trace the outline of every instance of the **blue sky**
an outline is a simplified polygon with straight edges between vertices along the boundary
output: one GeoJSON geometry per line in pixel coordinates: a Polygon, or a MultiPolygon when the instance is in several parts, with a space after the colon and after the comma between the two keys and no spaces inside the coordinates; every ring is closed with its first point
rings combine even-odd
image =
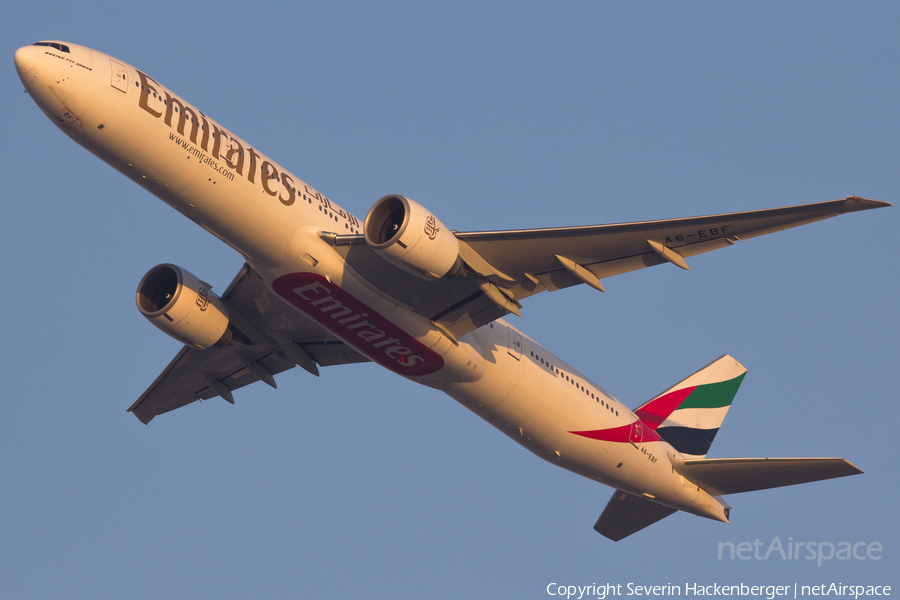
{"type": "Polygon", "coordinates": [[[0,27],[8,62],[1,88],[4,198],[0,242],[6,260],[3,418],[0,429],[0,597],[16,598],[546,597],[547,584],[828,583],[896,584],[900,535],[895,523],[898,326],[898,209],[848,215],[692,259],[690,273],[665,265],[604,281],[605,295],[585,287],[530,298],[516,325],[633,407],[726,352],[750,369],[709,456],[844,456],[867,472],[859,477],[728,497],[734,508],[729,526],[679,513],[616,545],[591,530],[612,490],[543,463],[448,398],[370,365],[327,368],[317,380],[297,368],[279,377],[277,391],[259,384],[239,391],[236,406],[211,400],[142,424],[125,411],[180,348],[143,320],[134,306],[133,291],[145,271],[159,262],[176,262],[224,291],[242,258],[63,136],[24,94],[11,60],[16,48],[40,39],[61,39],[93,47],[139,67],[358,216],[386,193],[401,193],[429,207],[451,229],[476,230],[612,223],[767,208],[858,195],[897,203],[900,82],[897,5],[887,3],[695,4],[556,3],[186,4],[58,3],[7,6],[0,27]],[[718,543],[775,539],[811,542],[880,542],[879,561],[718,560],[718,543]]]}

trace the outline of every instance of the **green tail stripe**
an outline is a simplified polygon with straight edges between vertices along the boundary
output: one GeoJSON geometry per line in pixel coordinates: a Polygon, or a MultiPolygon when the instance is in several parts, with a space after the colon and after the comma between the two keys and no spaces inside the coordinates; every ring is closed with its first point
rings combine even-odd
{"type": "Polygon", "coordinates": [[[730,406],[744,377],[746,372],[730,380],[711,384],[698,386],[682,403],[676,410],[692,408],[717,408],[730,406]]]}

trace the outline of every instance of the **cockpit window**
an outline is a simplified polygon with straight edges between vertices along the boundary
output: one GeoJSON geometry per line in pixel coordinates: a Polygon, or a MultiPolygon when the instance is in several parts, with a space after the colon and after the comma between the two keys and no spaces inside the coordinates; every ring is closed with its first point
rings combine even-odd
{"type": "Polygon", "coordinates": [[[55,42],[36,42],[32,45],[51,47],[56,49],[62,52],[70,53],[70,48],[66,45],[55,42]]]}

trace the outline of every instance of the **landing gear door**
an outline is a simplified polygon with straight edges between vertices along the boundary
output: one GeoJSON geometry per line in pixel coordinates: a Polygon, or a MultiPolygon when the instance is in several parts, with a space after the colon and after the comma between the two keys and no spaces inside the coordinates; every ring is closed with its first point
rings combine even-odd
{"type": "Polygon", "coordinates": [[[123,92],[127,91],[128,76],[126,67],[122,64],[114,60],[110,60],[111,70],[111,86],[123,92]]]}
{"type": "Polygon", "coordinates": [[[508,353],[517,360],[521,360],[522,344],[521,335],[517,332],[510,328],[506,328],[509,334],[508,353]]]}

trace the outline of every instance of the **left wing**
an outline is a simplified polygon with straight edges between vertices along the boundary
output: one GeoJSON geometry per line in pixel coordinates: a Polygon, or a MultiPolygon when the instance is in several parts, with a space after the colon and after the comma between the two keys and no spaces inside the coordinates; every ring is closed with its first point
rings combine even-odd
{"type": "Polygon", "coordinates": [[[700,217],[607,225],[530,230],[456,233],[466,267],[466,276],[427,282],[391,265],[369,248],[362,236],[323,235],[347,261],[348,266],[384,293],[433,321],[454,337],[458,337],[511,312],[517,313],[523,299],[543,291],[552,291],[583,283],[604,291],[599,280],[623,273],[668,262],[687,270],[687,259],[698,254],[729,246],[739,241],[852,212],[892,206],[885,202],[854,197],[840,200],[765,210],[700,217]]]}
{"type": "Polygon", "coordinates": [[[253,270],[246,263],[221,298],[228,308],[233,339],[230,345],[199,350],[185,345],[154,382],[128,410],[146,425],[156,416],[197,401],[219,396],[234,404],[232,391],[260,380],[275,388],[274,376],[297,365],[318,376],[318,367],[351,363],[368,362],[366,358],[333,336],[318,325],[273,296],[253,270]]]}

